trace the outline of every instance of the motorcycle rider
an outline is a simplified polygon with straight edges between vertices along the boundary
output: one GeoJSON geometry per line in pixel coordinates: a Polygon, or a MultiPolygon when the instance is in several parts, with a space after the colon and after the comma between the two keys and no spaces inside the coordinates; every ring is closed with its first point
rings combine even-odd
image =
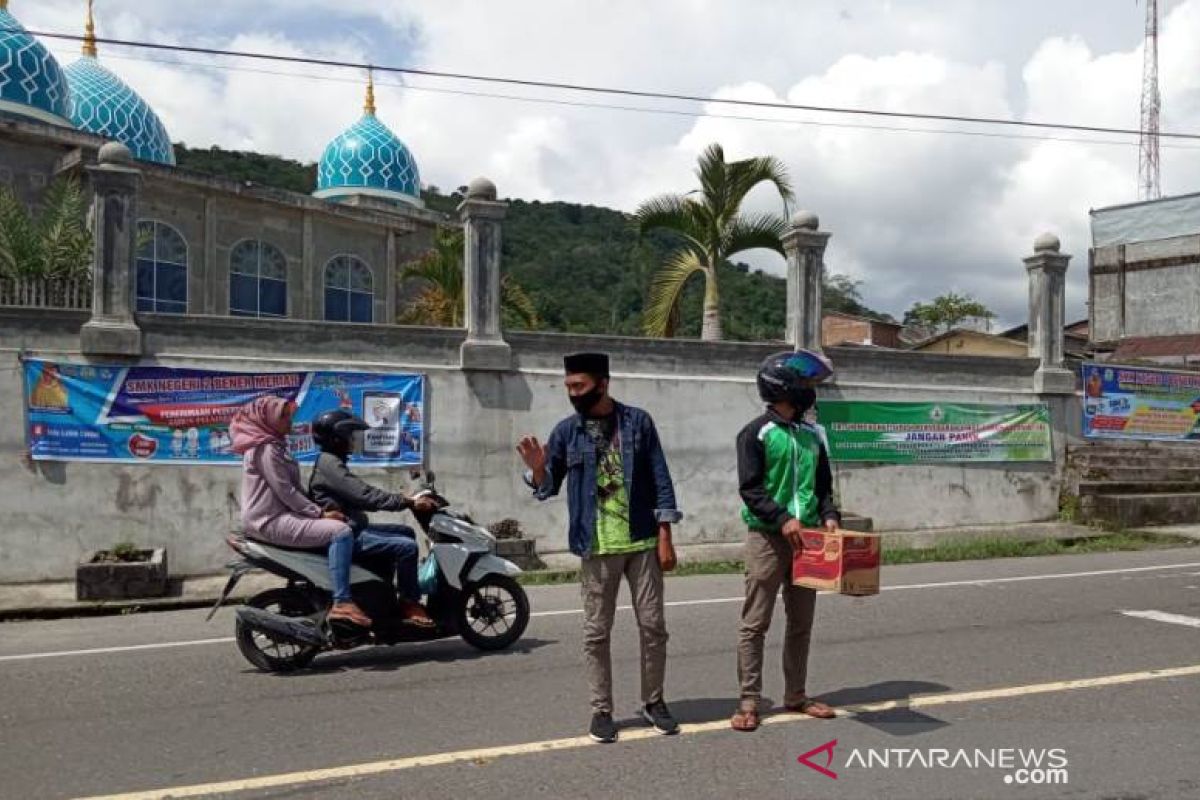
{"type": "Polygon", "coordinates": [[[390,583],[396,577],[400,593],[401,612],[405,621],[419,627],[433,627],[435,624],[421,604],[417,576],[419,552],[414,529],[405,525],[371,524],[366,512],[411,510],[417,513],[430,513],[436,509],[436,502],[430,497],[411,498],[399,493],[393,493],[367,483],[349,469],[348,462],[355,448],[355,433],[369,429],[365,421],[341,408],[318,414],[312,425],[313,438],[320,451],[309,480],[308,493],[315,503],[327,509],[336,509],[344,513],[355,534],[354,555],[357,561],[377,563],[390,583]]]}
{"type": "Polygon", "coordinates": [[[304,495],[298,464],[289,452],[286,437],[290,432],[297,404],[284,398],[270,395],[256,398],[237,412],[230,423],[231,451],[243,456],[243,469],[241,499],[243,525],[247,536],[270,544],[295,548],[327,548],[334,602],[327,618],[347,621],[362,627],[371,627],[372,621],[352,600],[350,578],[353,543],[353,532],[344,515],[335,510],[322,508],[304,495]]]}

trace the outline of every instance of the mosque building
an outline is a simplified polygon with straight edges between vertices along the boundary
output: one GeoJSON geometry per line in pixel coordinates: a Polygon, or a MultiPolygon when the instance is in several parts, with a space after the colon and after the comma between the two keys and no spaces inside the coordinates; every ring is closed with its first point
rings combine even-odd
{"type": "Polygon", "coordinates": [[[85,35],[80,58],[64,69],[49,50],[22,26],[5,0],[0,0],[0,179],[21,201],[34,206],[49,183],[66,175],[87,181],[86,165],[95,164],[99,147],[111,140],[127,146],[142,174],[136,290],[137,310],[142,313],[246,316],[386,324],[396,320],[400,266],[431,248],[437,227],[454,224],[448,216],[423,208],[419,168],[411,151],[377,114],[373,82],[369,76],[362,116],[330,141],[319,161],[317,186],[311,196],[178,169],[170,136],[161,119],[141,95],[104,63],[97,45],[91,0],[87,4],[85,35]]]}

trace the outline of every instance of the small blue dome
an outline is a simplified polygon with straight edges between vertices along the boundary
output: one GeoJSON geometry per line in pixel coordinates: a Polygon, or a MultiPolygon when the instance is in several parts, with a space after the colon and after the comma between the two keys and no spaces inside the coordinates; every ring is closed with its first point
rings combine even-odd
{"type": "Polygon", "coordinates": [[[4,8],[0,6],[0,110],[58,125],[69,126],[69,86],[62,69],[48,50],[39,42],[27,33],[17,20],[4,8]]]}
{"type": "Polygon", "coordinates": [[[319,198],[336,199],[356,195],[374,196],[420,206],[420,177],[415,159],[402,141],[369,110],[361,119],[331,142],[326,148],[319,164],[317,190],[313,195],[319,198]]]}
{"type": "Polygon", "coordinates": [[[136,159],[173,166],[176,162],[172,143],[165,127],[153,109],[129,86],[92,56],[85,55],[68,67],[66,73],[70,86],[70,119],[78,129],[126,144],[136,159]]]}

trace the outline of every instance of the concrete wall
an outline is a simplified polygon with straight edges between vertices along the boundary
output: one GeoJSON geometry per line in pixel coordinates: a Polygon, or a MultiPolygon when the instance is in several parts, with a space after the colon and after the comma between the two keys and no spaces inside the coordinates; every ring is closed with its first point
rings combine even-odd
{"type": "MultiPolygon", "coordinates": [[[[748,344],[509,333],[516,368],[509,372],[465,372],[458,368],[462,330],[140,315],[148,361],[173,366],[201,366],[233,370],[314,368],[424,371],[430,377],[430,461],[445,492],[485,521],[516,517],[544,553],[565,550],[566,502],[534,503],[521,482],[514,441],[527,431],[545,437],[554,423],[570,411],[561,386],[561,355],[577,349],[604,349],[613,355],[615,397],[652,411],[660,429],[686,517],[677,534],[682,544],[738,541],[744,533],[738,519],[733,441],[737,432],[760,408],[752,381],[756,364],[781,344],[748,344]]],[[[0,310],[0,403],[13,412],[0,419],[0,520],[0,582],[69,577],[78,558],[123,539],[169,547],[172,570],[177,574],[216,572],[229,556],[221,540],[234,517],[239,475],[237,468],[27,462],[22,456],[25,446],[18,353],[80,360],[78,332],[87,315],[45,311],[34,314],[0,310]]],[[[1056,515],[1062,449],[1079,418],[1070,398],[1053,401],[1057,463],[1028,465],[838,465],[837,486],[844,508],[874,517],[880,530],[1049,519],[1056,515]]],[[[837,383],[821,390],[827,398],[1015,403],[1037,402],[1030,389],[1036,362],[1026,359],[948,357],[916,353],[835,348],[828,351],[838,369],[837,383]]],[[[407,472],[376,473],[379,482],[398,489],[407,485],[407,472]]]]}
{"type": "Polygon", "coordinates": [[[1200,332],[1200,234],[1124,244],[1114,244],[1093,248],[1090,254],[1089,273],[1092,299],[1090,329],[1092,341],[1099,343],[1114,343],[1126,337],[1163,336],[1200,332]]]}

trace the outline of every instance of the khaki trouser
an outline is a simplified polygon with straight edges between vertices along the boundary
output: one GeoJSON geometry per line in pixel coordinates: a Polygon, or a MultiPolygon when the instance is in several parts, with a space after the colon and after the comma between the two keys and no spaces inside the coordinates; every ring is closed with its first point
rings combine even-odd
{"type": "Polygon", "coordinates": [[[632,603],[640,634],[642,700],[645,705],[662,701],[668,633],[666,629],[663,602],[663,576],[655,547],[645,551],[631,554],[592,556],[582,560],[582,595],[584,607],[584,635],[583,646],[593,711],[612,713],[612,675],[610,645],[610,634],[615,614],[617,596],[622,577],[628,581],[632,597],[632,603]]]}
{"type": "Polygon", "coordinates": [[[749,531],[745,547],[745,595],[738,641],[738,675],[740,686],[740,708],[757,710],[761,698],[764,639],[770,625],[778,591],[782,585],[786,620],[783,654],[785,688],[783,701],[785,705],[795,704],[806,698],[806,677],[816,597],[816,590],[793,586],[791,580],[793,549],[782,535],[749,531]]]}

